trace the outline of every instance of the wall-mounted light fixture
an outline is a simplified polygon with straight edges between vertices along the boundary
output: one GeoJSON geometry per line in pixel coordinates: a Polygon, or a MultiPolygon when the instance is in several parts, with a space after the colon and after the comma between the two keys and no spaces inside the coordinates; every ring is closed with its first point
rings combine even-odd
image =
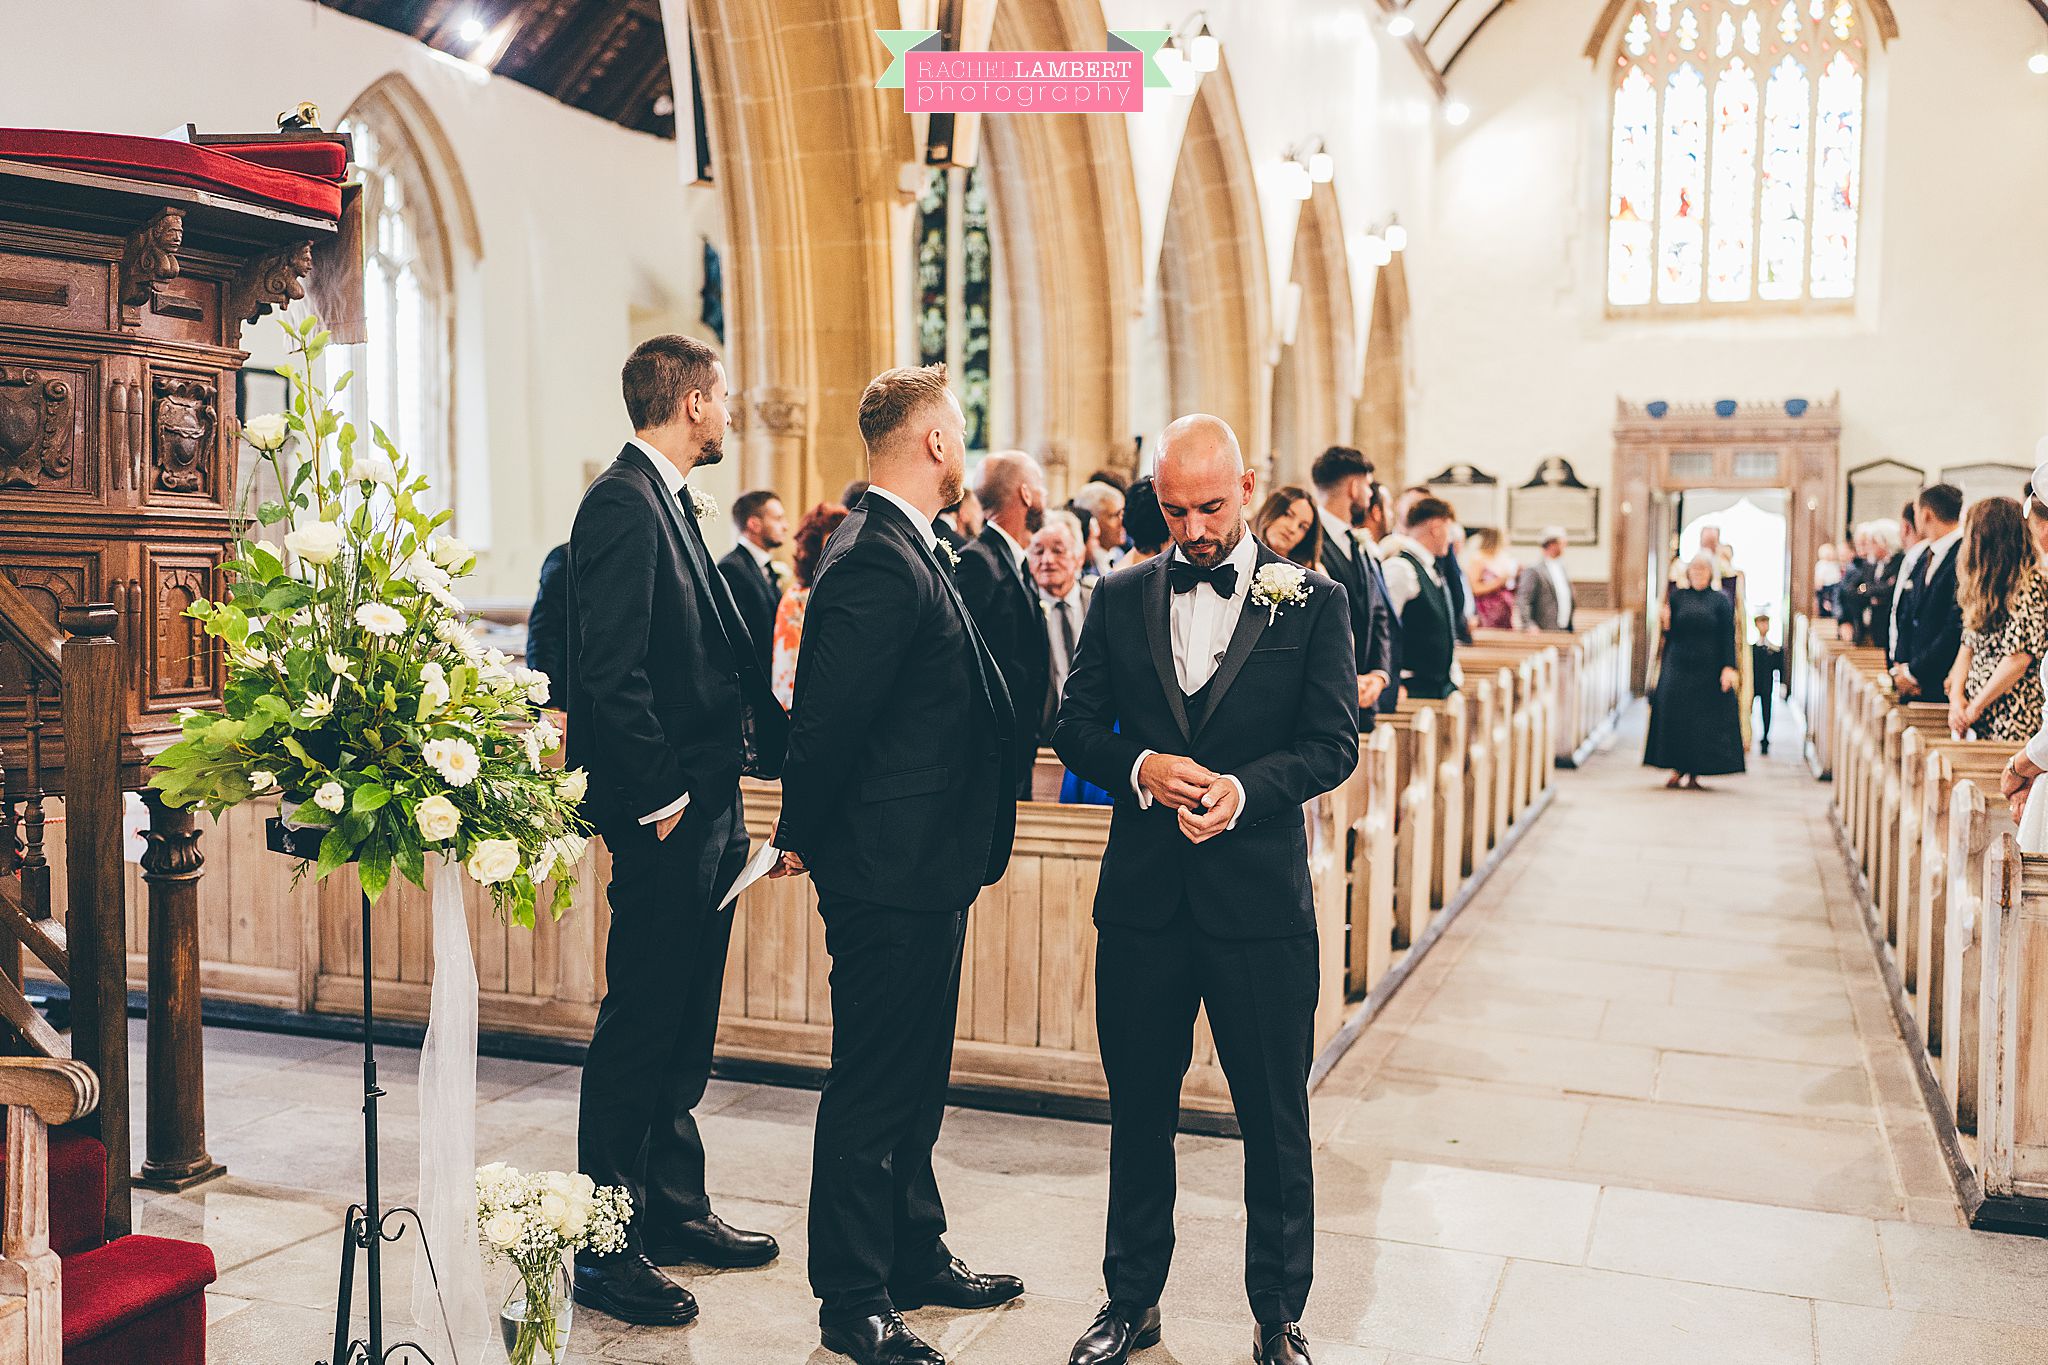
{"type": "Polygon", "coordinates": [[[1335,166],[1334,157],[1327,151],[1320,135],[1314,135],[1287,148],[1282,166],[1282,187],[1295,199],[1305,201],[1313,196],[1315,184],[1329,184],[1334,178],[1335,166]]]}

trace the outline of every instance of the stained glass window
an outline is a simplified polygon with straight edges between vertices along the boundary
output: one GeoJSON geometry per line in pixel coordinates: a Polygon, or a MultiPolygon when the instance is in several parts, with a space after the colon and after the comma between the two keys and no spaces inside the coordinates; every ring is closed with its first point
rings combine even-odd
{"type": "Polygon", "coordinates": [[[1854,297],[1858,262],[1867,28],[1856,0],[1629,0],[1616,49],[1611,131],[1607,294],[1613,308],[1667,311],[1756,302],[1837,301],[1854,297]]]}
{"type": "Polygon", "coordinates": [[[965,442],[970,451],[985,451],[990,444],[991,342],[993,259],[989,202],[979,166],[968,170],[932,168],[918,203],[915,224],[915,318],[918,364],[946,363],[966,420],[965,442]]]}

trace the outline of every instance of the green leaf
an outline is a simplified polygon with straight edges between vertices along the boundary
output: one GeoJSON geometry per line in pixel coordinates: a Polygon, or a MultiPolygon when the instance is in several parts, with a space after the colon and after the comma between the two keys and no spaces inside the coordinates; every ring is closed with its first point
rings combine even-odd
{"type": "Polygon", "coordinates": [[[258,519],[261,524],[266,526],[275,524],[284,520],[289,516],[289,509],[279,502],[264,502],[258,510],[258,519]]]}
{"type": "Polygon", "coordinates": [[[363,890],[373,904],[379,899],[389,882],[392,860],[389,846],[382,839],[371,839],[362,847],[358,867],[363,890]]]}
{"type": "Polygon", "coordinates": [[[332,392],[337,397],[346,391],[354,376],[354,371],[350,370],[343,373],[335,383],[332,392]]]}
{"type": "Polygon", "coordinates": [[[322,839],[316,866],[316,875],[322,879],[349,861],[354,851],[355,843],[349,836],[345,827],[337,827],[330,830],[322,839]]]}
{"type": "Polygon", "coordinates": [[[352,800],[352,809],[358,812],[366,813],[375,811],[383,807],[391,800],[392,794],[389,789],[371,782],[355,789],[352,800]]]}

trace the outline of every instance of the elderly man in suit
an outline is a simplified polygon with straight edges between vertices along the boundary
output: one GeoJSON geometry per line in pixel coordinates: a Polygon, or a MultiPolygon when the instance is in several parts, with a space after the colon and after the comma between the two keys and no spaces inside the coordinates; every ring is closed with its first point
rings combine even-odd
{"type": "Polygon", "coordinates": [[[1077,516],[1057,508],[1047,513],[1043,526],[1032,537],[1027,553],[1032,577],[1043,602],[1049,648],[1048,686],[1041,721],[1041,739],[1049,743],[1061,693],[1072,667],[1081,627],[1095,585],[1081,576],[1086,554],[1086,538],[1077,516]]]}
{"type": "Polygon", "coordinates": [[[1542,557],[1530,572],[1522,574],[1516,592],[1517,610],[1527,631],[1562,631],[1571,629],[1574,601],[1570,579],[1561,560],[1569,544],[1564,528],[1553,526],[1543,530],[1541,546],[1542,557]]]}

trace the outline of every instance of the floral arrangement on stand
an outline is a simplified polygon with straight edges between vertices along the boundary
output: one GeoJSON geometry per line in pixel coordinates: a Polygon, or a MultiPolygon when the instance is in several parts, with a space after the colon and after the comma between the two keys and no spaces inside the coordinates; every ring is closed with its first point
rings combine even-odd
{"type": "Polygon", "coordinates": [[[283,501],[263,503],[244,524],[226,573],[226,600],[196,602],[188,611],[227,649],[227,678],[220,712],[184,711],[181,738],[159,756],[151,782],[168,804],[219,811],[271,793],[280,795],[289,824],[323,829],[313,870],[320,879],[354,862],[367,897],[377,901],[395,873],[424,888],[429,854],[457,860],[513,924],[532,926],[541,888],[552,881],[551,911],[557,919],[568,908],[589,832],[578,811],[587,779],[543,761],[561,744],[560,732],[536,710],[548,698],[548,678],[478,644],[451,585],[475,566],[470,548],[440,531],[453,514],[424,506],[428,483],[374,423],[369,451],[335,405],[352,374],[322,387],[319,362],[330,335],[309,315],[282,319],[290,354],[291,412],[253,418],[242,429],[275,477],[283,501]]]}
{"type": "Polygon", "coordinates": [[[588,1176],[558,1172],[524,1174],[504,1163],[491,1163],[476,1170],[478,1233],[488,1263],[510,1262],[518,1275],[499,1313],[501,1332],[512,1365],[535,1365],[536,1360],[557,1361],[569,1338],[573,1310],[568,1257],[581,1250],[603,1255],[623,1249],[633,1206],[629,1194],[622,1186],[596,1187],[588,1176]]]}

